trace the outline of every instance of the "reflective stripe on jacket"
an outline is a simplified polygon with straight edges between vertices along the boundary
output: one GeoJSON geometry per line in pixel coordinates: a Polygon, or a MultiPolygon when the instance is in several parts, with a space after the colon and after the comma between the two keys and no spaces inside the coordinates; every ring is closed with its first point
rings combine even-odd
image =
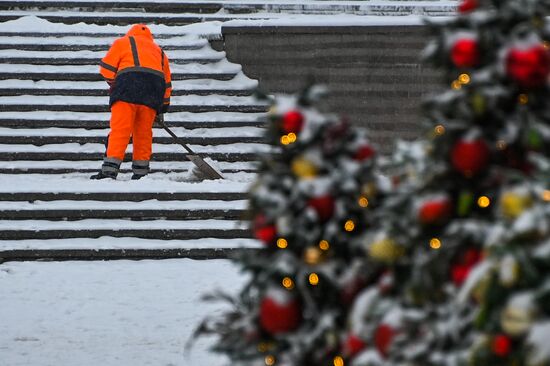
{"type": "Polygon", "coordinates": [[[168,58],[162,50],[154,41],[152,34],[147,26],[139,24],[133,26],[125,36],[115,40],[105,57],[100,61],[100,73],[110,84],[114,83],[111,94],[110,105],[119,100],[131,103],[146,105],[156,110],[160,113],[165,112],[170,104],[171,87],[171,76],[168,58]]]}

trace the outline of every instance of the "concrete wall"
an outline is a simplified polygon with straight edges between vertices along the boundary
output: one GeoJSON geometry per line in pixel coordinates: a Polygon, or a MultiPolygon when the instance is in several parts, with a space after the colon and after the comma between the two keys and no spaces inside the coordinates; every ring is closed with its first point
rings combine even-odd
{"type": "Polygon", "coordinates": [[[413,138],[419,135],[420,105],[423,94],[443,88],[441,75],[419,64],[420,54],[428,40],[423,26],[298,27],[280,27],[270,26],[266,27],[223,27],[224,47],[229,60],[243,65],[244,72],[250,77],[259,80],[260,88],[268,93],[295,92],[305,85],[309,78],[329,86],[331,92],[326,105],[330,110],[349,117],[352,123],[370,128],[372,140],[388,149],[395,137],[413,138]]]}

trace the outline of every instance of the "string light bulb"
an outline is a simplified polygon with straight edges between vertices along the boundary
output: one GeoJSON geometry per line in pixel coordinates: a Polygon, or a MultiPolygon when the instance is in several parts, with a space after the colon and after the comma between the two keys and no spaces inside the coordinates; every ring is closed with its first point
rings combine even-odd
{"type": "Polygon", "coordinates": [[[341,356],[338,356],[334,357],[333,361],[333,365],[336,366],[344,366],[344,360],[341,356]]]}
{"type": "Polygon", "coordinates": [[[344,229],[348,232],[350,232],[354,230],[355,228],[355,222],[354,224],[353,220],[347,220],[344,225],[344,229]]]}
{"type": "Polygon", "coordinates": [[[445,132],[445,127],[443,125],[439,124],[440,125],[435,126],[434,131],[437,136],[440,136],[444,134],[445,132]]]}
{"type": "Polygon", "coordinates": [[[529,100],[529,98],[527,94],[523,94],[523,93],[518,96],[518,101],[521,105],[525,105],[528,104],[529,100]]]}
{"type": "Polygon", "coordinates": [[[311,273],[308,278],[310,284],[314,286],[318,285],[319,281],[319,276],[315,273],[311,273]]]}
{"type": "Polygon", "coordinates": [[[489,198],[486,196],[480,196],[477,201],[478,206],[482,208],[486,208],[490,206],[491,202],[489,198]]]}
{"type": "Polygon", "coordinates": [[[293,280],[289,277],[285,277],[284,279],[283,277],[282,283],[283,287],[284,287],[289,290],[293,289],[294,288],[294,284],[293,280]]]}
{"type": "Polygon", "coordinates": [[[288,246],[288,242],[287,240],[283,238],[279,238],[276,243],[278,248],[282,249],[286,249],[288,246]]]}
{"type": "Polygon", "coordinates": [[[441,248],[441,240],[437,238],[432,238],[429,244],[431,248],[436,250],[441,248]]]}
{"type": "Polygon", "coordinates": [[[462,84],[469,84],[471,80],[470,76],[468,74],[464,73],[459,76],[458,81],[462,84]]]}
{"type": "Polygon", "coordinates": [[[549,202],[550,202],[550,189],[548,190],[544,190],[542,194],[542,197],[544,201],[549,202]]]}
{"type": "Polygon", "coordinates": [[[330,247],[330,245],[328,241],[326,240],[321,240],[319,243],[319,248],[324,251],[328,250],[330,247]]]}
{"type": "Polygon", "coordinates": [[[292,132],[287,135],[288,137],[289,143],[293,143],[296,142],[297,139],[297,135],[294,133],[292,132]]]}
{"type": "Polygon", "coordinates": [[[459,80],[456,80],[451,83],[451,88],[455,90],[458,90],[462,88],[462,85],[459,80]]]}
{"type": "Polygon", "coordinates": [[[264,361],[267,366],[271,366],[275,364],[275,357],[273,355],[269,355],[265,357],[264,361]]]}

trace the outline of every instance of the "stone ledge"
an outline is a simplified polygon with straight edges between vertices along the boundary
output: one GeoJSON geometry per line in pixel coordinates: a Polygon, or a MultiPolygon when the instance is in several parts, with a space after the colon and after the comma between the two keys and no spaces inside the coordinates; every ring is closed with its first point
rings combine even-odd
{"type": "Polygon", "coordinates": [[[242,21],[236,22],[227,22],[222,25],[222,34],[268,34],[272,33],[293,34],[343,34],[364,35],[395,33],[409,33],[412,31],[422,32],[425,28],[420,19],[417,24],[381,25],[376,23],[360,25],[336,25],[332,26],[322,25],[309,25],[305,26],[283,25],[242,25],[242,21]]]}

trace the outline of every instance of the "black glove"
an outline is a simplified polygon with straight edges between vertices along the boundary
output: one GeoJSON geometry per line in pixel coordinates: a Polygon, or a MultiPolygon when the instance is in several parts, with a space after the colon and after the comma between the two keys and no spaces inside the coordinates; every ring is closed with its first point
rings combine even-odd
{"type": "Polygon", "coordinates": [[[162,114],[157,114],[156,118],[155,116],[155,120],[154,122],[158,124],[163,124],[164,122],[164,115],[162,114]]]}

